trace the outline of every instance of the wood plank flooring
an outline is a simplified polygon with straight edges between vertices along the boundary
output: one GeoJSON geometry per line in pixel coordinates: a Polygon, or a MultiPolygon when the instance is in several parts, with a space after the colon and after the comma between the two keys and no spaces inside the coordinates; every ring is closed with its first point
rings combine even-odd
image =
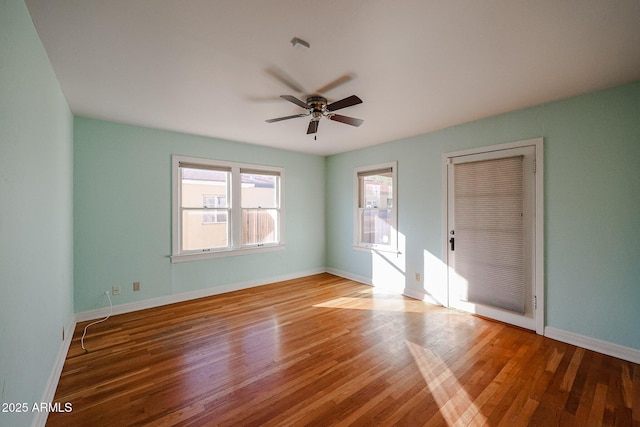
{"type": "Polygon", "coordinates": [[[528,426],[640,426],[640,366],[553,340],[514,327],[391,294],[328,274],[313,276],[117,316],[91,327],[84,342],[90,353],[81,350],[80,339],[85,323],[77,325],[54,401],[72,404],[72,413],[51,413],[46,426],[323,426],[336,425],[385,426],[528,426]]]}

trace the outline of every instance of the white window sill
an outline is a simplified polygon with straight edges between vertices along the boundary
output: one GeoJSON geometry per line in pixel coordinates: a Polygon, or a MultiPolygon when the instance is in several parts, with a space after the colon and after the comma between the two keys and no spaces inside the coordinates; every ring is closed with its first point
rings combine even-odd
{"type": "Polygon", "coordinates": [[[244,248],[214,251],[183,254],[179,254],[171,256],[171,263],[178,263],[202,260],[207,259],[254,254],[268,252],[284,250],[286,245],[282,244],[279,244],[277,245],[268,245],[244,248]]]}

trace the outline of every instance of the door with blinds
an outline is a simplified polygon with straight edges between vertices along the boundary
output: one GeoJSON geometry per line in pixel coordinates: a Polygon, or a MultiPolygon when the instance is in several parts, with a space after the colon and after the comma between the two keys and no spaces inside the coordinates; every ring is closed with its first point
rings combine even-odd
{"type": "Polygon", "coordinates": [[[447,157],[447,228],[449,305],[453,307],[529,329],[536,330],[536,299],[534,281],[535,243],[535,147],[527,146],[472,154],[447,157]]]}

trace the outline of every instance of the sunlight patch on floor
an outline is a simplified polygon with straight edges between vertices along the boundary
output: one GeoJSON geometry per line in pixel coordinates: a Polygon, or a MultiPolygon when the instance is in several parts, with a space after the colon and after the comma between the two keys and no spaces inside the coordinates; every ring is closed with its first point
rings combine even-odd
{"type": "Polygon", "coordinates": [[[462,385],[457,380],[453,373],[439,356],[429,349],[409,341],[405,341],[426,383],[440,410],[440,414],[444,419],[448,426],[467,426],[471,420],[480,424],[486,421],[486,417],[481,414],[462,385]],[[453,379],[454,385],[450,384],[453,379]]]}
{"type": "Polygon", "coordinates": [[[314,305],[314,307],[333,308],[379,311],[404,312],[424,313],[433,310],[433,306],[422,301],[409,299],[404,297],[399,296],[397,297],[342,297],[314,305]]]}

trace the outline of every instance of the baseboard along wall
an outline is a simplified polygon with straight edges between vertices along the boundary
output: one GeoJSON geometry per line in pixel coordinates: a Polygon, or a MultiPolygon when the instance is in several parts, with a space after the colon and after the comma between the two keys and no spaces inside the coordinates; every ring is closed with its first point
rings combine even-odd
{"type": "MultiPolygon", "coordinates": [[[[45,389],[40,402],[44,402],[49,403],[53,402],[58,383],[63,369],[67,354],[71,344],[77,322],[76,321],[75,316],[72,316],[64,332],[64,339],[58,352],[51,372],[47,381],[45,389]]],[[[32,427],[44,427],[48,417],[48,411],[42,411],[40,412],[35,412],[34,418],[32,422],[32,427]]]]}
{"type": "Polygon", "coordinates": [[[640,350],[628,347],[605,341],[599,340],[559,329],[551,327],[545,327],[544,336],[562,342],[580,347],[617,358],[638,364],[640,364],[640,350]]]}

